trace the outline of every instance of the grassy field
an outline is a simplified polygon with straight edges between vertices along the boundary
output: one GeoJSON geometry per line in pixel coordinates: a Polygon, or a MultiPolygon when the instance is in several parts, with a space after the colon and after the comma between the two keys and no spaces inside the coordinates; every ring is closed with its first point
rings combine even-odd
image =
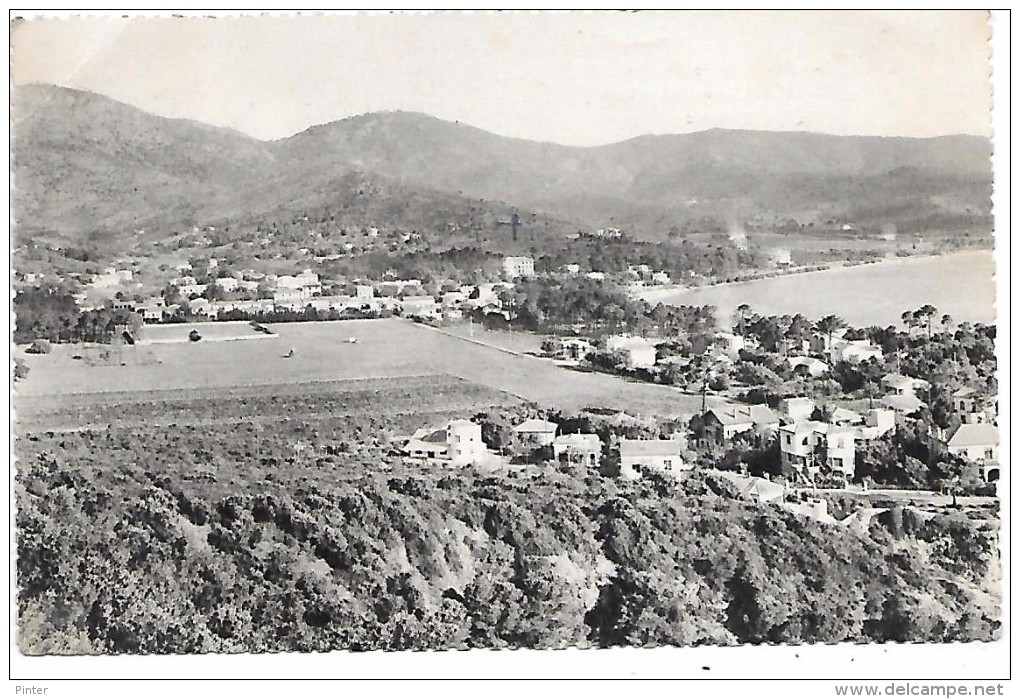
{"type": "Polygon", "coordinates": [[[450,334],[484,344],[506,349],[516,352],[537,354],[541,352],[541,346],[544,336],[535,333],[488,329],[478,323],[465,323],[443,326],[442,330],[450,334]]]}
{"type": "MultiPolygon", "coordinates": [[[[120,353],[124,363],[92,366],[71,356],[82,351],[81,347],[55,346],[51,354],[25,357],[31,374],[16,386],[16,396],[63,397],[69,394],[126,391],[167,391],[285,385],[372,378],[416,377],[424,375],[453,376],[553,408],[572,410],[593,406],[616,408],[635,414],[673,415],[690,414],[700,408],[700,399],[668,387],[637,382],[602,374],[582,373],[559,367],[545,359],[516,355],[396,319],[281,324],[271,325],[277,336],[254,341],[235,341],[159,344],[141,347],[145,361],[133,362],[132,347],[120,353]],[[353,336],[359,340],[353,344],[346,341],[353,336]],[[283,358],[293,348],[294,357],[283,358]]],[[[200,331],[210,324],[197,324],[200,331]]]]}
{"type": "Polygon", "coordinates": [[[249,321],[228,321],[226,322],[207,323],[199,326],[188,324],[148,325],[143,328],[140,337],[141,344],[174,342],[185,343],[190,341],[188,335],[192,329],[198,329],[203,341],[221,341],[245,339],[265,339],[269,336],[254,329],[249,321]]]}
{"type": "Polygon", "coordinates": [[[915,309],[927,303],[935,305],[941,313],[949,313],[956,321],[995,322],[994,259],[990,251],[972,250],[933,257],[903,258],[872,264],[778,277],[750,282],[718,285],[698,289],[671,291],[648,291],[641,294],[647,301],[689,305],[713,305],[718,308],[721,321],[727,322],[734,309],[742,303],[748,303],[756,312],[775,315],[800,313],[813,320],[833,313],[858,326],[899,324],[902,311],[915,309]]]}

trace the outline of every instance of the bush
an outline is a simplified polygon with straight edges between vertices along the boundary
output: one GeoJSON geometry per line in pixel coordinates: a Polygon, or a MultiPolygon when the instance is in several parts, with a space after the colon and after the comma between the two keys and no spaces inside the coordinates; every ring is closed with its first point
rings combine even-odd
{"type": "Polygon", "coordinates": [[[51,345],[49,341],[42,339],[37,339],[27,348],[26,352],[33,354],[48,354],[51,350],[51,345]]]}
{"type": "Polygon", "coordinates": [[[712,377],[708,384],[708,388],[713,391],[724,391],[729,387],[729,383],[725,375],[720,374],[712,377]]]}

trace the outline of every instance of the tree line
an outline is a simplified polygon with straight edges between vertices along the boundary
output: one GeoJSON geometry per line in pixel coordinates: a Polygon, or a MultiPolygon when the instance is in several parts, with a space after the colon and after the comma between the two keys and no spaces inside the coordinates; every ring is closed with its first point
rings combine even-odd
{"type": "Polygon", "coordinates": [[[125,330],[136,335],[142,324],[142,317],[132,311],[107,307],[82,311],[72,296],[57,289],[36,287],[20,290],[13,299],[15,322],[13,338],[16,343],[26,343],[38,340],[46,340],[52,342],[85,342],[108,343],[125,330]]]}

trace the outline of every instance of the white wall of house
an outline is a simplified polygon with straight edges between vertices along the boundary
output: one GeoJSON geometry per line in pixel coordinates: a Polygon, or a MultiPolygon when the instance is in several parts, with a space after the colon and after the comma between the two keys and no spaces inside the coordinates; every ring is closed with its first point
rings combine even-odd
{"type": "Polygon", "coordinates": [[[676,454],[660,455],[626,456],[621,454],[620,461],[620,477],[629,480],[638,480],[643,472],[653,470],[663,473],[675,475],[694,467],[684,462],[679,453],[676,454]]]}
{"type": "Polygon", "coordinates": [[[828,468],[841,471],[850,478],[855,472],[856,441],[853,428],[835,428],[824,423],[815,423],[809,422],[796,424],[780,429],[780,447],[782,464],[796,468],[802,468],[813,463],[816,448],[824,443],[828,468]]]}
{"type": "Polygon", "coordinates": [[[998,446],[995,444],[985,444],[981,445],[953,446],[948,447],[949,453],[975,462],[990,461],[994,461],[998,460],[998,446]]]}
{"type": "Polygon", "coordinates": [[[884,434],[895,429],[895,412],[887,409],[869,409],[865,415],[865,425],[871,427],[877,428],[879,434],[884,434]]]}
{"type": "Polygon", "coordinates": [[[454,420],[447,427],[447,448],[448,458],[455,464],[462,465],[470,463],[486,456],[488,452],[481,434],[481,426],[466,420],[454,420]]]}
{"type": "Polygon", "coordinates": [[[642,346],[633,346],[624,349],[627,356],[627,363],[630,368],[650,368],[654,366],[656,362],[656,351],[654,346],[640,347],[642,346]]]}
{"type": "Polygon", "coordinates": [[[815,409],[815,402],[809,398],[801,397],[785,399],[782,403],[781,409],[792,422],[799,422],[809,420],[815,409]]]}
{"type": "Polygon", "coordinates": [[[530,257],[516,257],[510,256],[503,259],[503,269],[504,273],[508,278],[529,277],[534,276],[535,272],[534,265],[534,259],[530,257]]]}

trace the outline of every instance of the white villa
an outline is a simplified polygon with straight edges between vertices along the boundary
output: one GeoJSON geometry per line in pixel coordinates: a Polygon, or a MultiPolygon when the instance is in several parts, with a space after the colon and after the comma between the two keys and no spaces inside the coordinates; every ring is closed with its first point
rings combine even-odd
{"type": "Polygon", "coordinates": [[[620,465],[620,477],[632,480],[639,479],[644,472],[651,470],[671,475],[677,475],[682,472],[691,469],[692,465],[684,463],[681,455],[686,445],[683,440],[677,439],[661,440],[621,439],[619,443],[620,465]]]}
{"type": "Polygon", "coordinates": [[[481,426],[468,420],[453,420],[439,428],[424,428],[417,430],[402,450],[410,457],[447,461],[454,465],[465,465],[487,460],[491,457],[481,436],[481,426]]]}
{"type": "Polygon", "coordinates": [[[594,467],[598,466],[602,450],[602,443],[597,434],[584,434],[576,433],[555,437],[552,443],[555,461],[580,464],[594,467]]]}
{"type": "Polygon", "coordinates": [[[947,434],[944,443],[949,453],[981,465],[985,479],[989,481],[998,480],[999,474],[998,451],[999,436],[997,427],[989,423],[965,423],[958,426],[947,434]]]}
{"type": "Polygon", "coordinates": [[[834,471],[840,471],[850,478],[855,474],[855,450],[856,430],[852,427],[838,426],[810,420],[779,427],[781,458],[784,467],[791,467],[799,471],[815,475],[824,464],[834,471]]]}

